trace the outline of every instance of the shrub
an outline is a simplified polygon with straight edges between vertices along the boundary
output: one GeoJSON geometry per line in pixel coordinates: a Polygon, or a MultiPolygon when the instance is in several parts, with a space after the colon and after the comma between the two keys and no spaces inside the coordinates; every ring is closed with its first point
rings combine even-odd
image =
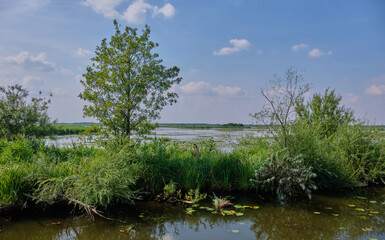
{"type": "Polygon", "coordinates": [[[299,193],[305,193],[311,199],[311,191],[317,189],[314,180],[316,176],[311,167],[306,167],[301,157],[294,157],[284,156],[287,154],[277,153],[273,155],[265,164],[255,171],[253,178],[251,180],[252,184],[259,190],[276,194],[280,198],[284,198],[296,195],[299,193]]]}

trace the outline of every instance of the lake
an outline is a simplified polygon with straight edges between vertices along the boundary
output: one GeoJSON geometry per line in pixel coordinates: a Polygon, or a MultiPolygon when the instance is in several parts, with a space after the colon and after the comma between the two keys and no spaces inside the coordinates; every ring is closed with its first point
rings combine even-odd
{"type": "MultiPolygon", "coordinates": [[[[237,139],[241,137],[252,136],[265,136],[268,134],[265,129],[259,128],[214,128],[202,129],[180,128],[160,127],[155,129],[151,135],[147,135],[146,137],[153,138],[155,137],[160,138],[167,138],[172,140],[181,141],[194,141],[194,142],[206,140],[213,139],[218,146],[220,150],[227,152],[231,151],[235,147],[238,142],[237,139]]],[[[53,144],[57,145],[61,147],[67,146],[78,143],[84,141],[77,135],[68,135],[66,136],[60,136],[53,139],[48,139],[46,140],[48,144],[53,144]]]]}
{"type": "Polygon", "coordinates": [[[185,208],[152,201],[137,202],[135,207],[125,207],[110,217],[116,218],[120,221],[110,221],[99,218],[92,222],[87,216],[72,216],[56,214],[46,216],[42,213],[37,213],[19,218],[11,219],[3,218],[0,222],[0,239],[55,239],[59,240],[72,239],[136,239],[140,240],[155,239],[169,240],[210,239],[332,239],[385,239],[385,188],[367,188],[354,191],[323,194],[314,194],[312,200],[300,199],[290,203],[282,203],[264,200],[254,194],[238,195],[231,201],[240,206],[226,209],[227,213],[234,211],[240,216],[209,212],[206,207],[213,207],[210,199],[200,204],[192,214],[187,214],[185,208]]]}

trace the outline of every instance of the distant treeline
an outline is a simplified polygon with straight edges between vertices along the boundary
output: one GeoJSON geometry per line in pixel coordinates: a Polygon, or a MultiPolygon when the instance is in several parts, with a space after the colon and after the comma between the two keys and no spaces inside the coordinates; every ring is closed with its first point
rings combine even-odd
{"type": "Polygon", "coordinates": [[[91,123],[63,123],[59,124],[55,124],[53,125],[53,129],[51,135],[60,135],[58,136],[65,135],[72,135],[79,134],[85,132],[86,129],[91,126],[91,123]]]}

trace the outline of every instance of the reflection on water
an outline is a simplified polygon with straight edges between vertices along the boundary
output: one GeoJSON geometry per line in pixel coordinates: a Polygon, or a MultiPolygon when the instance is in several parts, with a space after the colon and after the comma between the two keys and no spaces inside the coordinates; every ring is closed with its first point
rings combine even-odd
{"type": "MultiPolygon", "coordinates": [[[[155,202],[138,202],[135,207],[122,210],[120,214],[112,216],[126,222],[124,223],[107,221],[99,219],[92,223],[86,216],[63,218],[56,218],[36,217],[13,221],[0,225],[0,239],[138,239],[162,239],[166,240],[183,239],[299,239],[385,239],[385,188],[358,192],[348,195],[341,192],[339,197],[335,194],[329,196],[321,195],[314,195],[312,200],[299,200],[295,202],[283,204],[269,202],[265,202],[256,197],[246,196],[238,196],[232,201],[239,204],[252,206],[259,205],[260,209],[233,209],[239,212],[243,212],[244,216],[224,216],[198,208],[191,216],[182,208],[155,202]],[[124,230],[132,227],[135,231],[128,232],[124,230]]],[[[211,207],[209,201],[201,204],[211,207]]]]}

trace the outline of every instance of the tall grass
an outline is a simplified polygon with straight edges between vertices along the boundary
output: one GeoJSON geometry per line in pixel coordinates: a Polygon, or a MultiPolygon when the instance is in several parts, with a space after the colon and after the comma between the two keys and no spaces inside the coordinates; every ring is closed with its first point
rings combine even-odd
{"type": "Polygon", "coordinates": [[[143,163],[144,171],[139,183],[144,187],[146,191],[157,194],[161,192],[165,183],[172,182],[178,184],[178,187],[185,190],[198,188],[205,191],[221,191],[248,190],[250,187],[250,179],[256,166],[259,162],[258,157],[248,154],[242,148],[231,153],[225,153],[218,150],[210,144],[200,144],[201,147],[199,156],[195,157],[193,152],[192,143],[187,145],[174,143],[170,143],[159,140],[154,140],[153,142],[145,143],[136,145],[136,156],[139,162],[143,163]]]}

